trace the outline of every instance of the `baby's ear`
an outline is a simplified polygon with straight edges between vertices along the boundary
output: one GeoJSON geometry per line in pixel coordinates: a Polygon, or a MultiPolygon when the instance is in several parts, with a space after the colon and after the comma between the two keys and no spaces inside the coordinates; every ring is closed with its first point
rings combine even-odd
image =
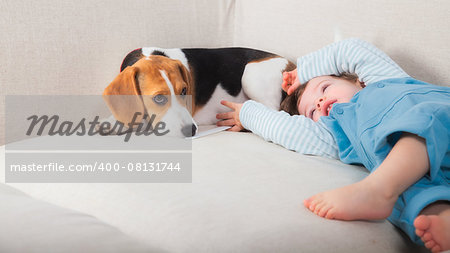
{"type": "Polygon", "coordinates": [[[356,79],[356,85],[357,83],[358,87],[363,88],[367,87],[366,86],[364,82],[362,82],[358,79],[356,79]]]}

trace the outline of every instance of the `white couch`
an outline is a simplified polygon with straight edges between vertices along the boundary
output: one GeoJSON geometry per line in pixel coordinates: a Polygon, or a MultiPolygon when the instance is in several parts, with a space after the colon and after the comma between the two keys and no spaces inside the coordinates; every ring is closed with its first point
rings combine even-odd
{"type": "MultiPolygon", "coordinates": [[[[366,169],[323,158],[301,155],[265,141],[251,133],[223,132],[193,140],[193,162],[192,183],[167,184],[93,183],[66,184],[62,183],[0,183],[0,252],[299,252],[422,252],[424,248],[412,244],[406,236],[387,221],[333,221],[320,218],[303,207],[302,200],[318,192],[356,182],[366,176],[366,169]]],[[[143,46],[174,47],[212,47],[245,46],[273,52],[295,61],[296,57],[325,46],[336,38],[358,37],[371,42],[386,52],[413,77],[440,85],[448,85],[450,81],[449,18],[450,2],[443,0],[424,1],[414,0],[339,1],[323,0],[310,1],[206,0],[97,1],[81,0],[72,2],[49,0],[31,2],[7,0],[0,3],[0,56],[0,82],[2,93],[0,100],[0,127],[4,129],[5,95],[21,95],[100,94],[118,72],[121,61],[129,51],[143,46]]],[[[5,148],[1,149],[1,178],[3,178],[5,148]]],[[[4,144],[4,131],[0,138],[4,144]]]]}

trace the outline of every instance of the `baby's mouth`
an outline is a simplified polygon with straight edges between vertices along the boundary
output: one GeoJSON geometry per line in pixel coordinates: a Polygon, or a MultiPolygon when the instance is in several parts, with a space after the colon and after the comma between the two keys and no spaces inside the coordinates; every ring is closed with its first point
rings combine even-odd
{"type": "Polygon", "coordinates": [[[333,105],[336,101],[337,100],[333,100],[326,104],[326,109],[327,107],[326,111],[326,115],[328,116],[333,106],[333,105]]]}

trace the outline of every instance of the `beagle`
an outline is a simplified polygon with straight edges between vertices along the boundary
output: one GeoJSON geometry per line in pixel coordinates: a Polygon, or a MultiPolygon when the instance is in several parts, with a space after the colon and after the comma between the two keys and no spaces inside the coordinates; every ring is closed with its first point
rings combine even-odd
{"type": "MultiPolygon", "coordinates": [[[[189,137],[195,135],[199,125],[209,125],[217,123],[216,114],[227,111],[227,108],[220,104],[221,99],[241,104],[250,98],[278,111],[281,102],[287,94],[281,90],[282,73],[297,68],[294,64],[286,59],[274,54],[249,48],[228,48],[206,49],[201,48],[179,49],[168,49],[149,47],[137,49],[129,53],[122,62],[120,74],[106,87],[103,94],[106,102],[116,120],[128,125],[137,111],[142,115],[156,115],[155,122],[164,122],[171,136],[189,137]],[[114,96],[116,95],[133,95],[131,96],[114,96]]],[[[144,121],[142,116],[138,121],[144,121]]]]}

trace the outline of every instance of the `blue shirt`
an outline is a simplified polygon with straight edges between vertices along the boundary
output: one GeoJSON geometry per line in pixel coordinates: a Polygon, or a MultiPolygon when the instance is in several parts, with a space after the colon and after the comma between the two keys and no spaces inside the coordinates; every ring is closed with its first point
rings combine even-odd
{"type": "Polygon", "coordinates": [[[371,171],[377,168],[384,160],[403,132],[408,132],[423,137],[426,141],[427,149],[430,161],[430,175],[433,179],[438,172],[440,167],[450,168],[449,148],[450,138],[450,87],[443,87],[430,84],[410,78],[397,78],[379,81],[365,88],[356,94],[349,103],[335,104],[332,109],[329,116],[321,119],[333,135],[338,145],[340,159],[346,163],[355,163],[362,164],[371,171]]]}

